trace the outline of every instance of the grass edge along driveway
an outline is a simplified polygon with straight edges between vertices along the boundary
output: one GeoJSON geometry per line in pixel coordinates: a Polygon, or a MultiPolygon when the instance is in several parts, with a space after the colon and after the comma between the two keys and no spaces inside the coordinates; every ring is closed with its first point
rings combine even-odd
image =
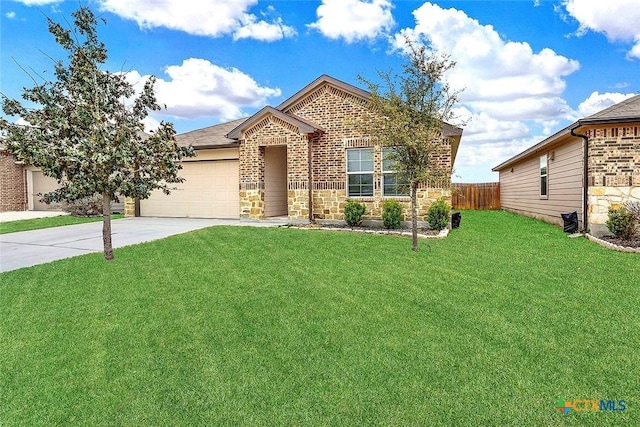
{"type": "MultiPolygon", "coordinates": [[[[102,221],[102,216],[96,217],[79,217],[67,215],[60,215],[60,216],[19,220],[14,221],[0,222],[0,234],[6,234],[15,232],[26,231],[56,227],[91,222],[95,222],[102,221]]],[[[112,214],[110,219],[115,220],[125,217],[121,214],[112,214]]]]}
{"type": "Polygon", "coordinates": [[[635,425],[640,423],[639,397],[640,383],[640,339],[638,283],[640,263],[637,254],[611,252],[584,239],[569,239],[557,227],[504,212],[463,212],[462,225],[443,240],[421,241],[421,251],[412,254],[408,238],[312,230],[215,227],[117,250],[116,260],[106,264],[99,253],[0,274],[0,424],[157,425],[635,425]],[[570,411],[566,416],[554,408],[560,398],[566,401],[606,399],[626,401],[626,411],[570,411]]]}

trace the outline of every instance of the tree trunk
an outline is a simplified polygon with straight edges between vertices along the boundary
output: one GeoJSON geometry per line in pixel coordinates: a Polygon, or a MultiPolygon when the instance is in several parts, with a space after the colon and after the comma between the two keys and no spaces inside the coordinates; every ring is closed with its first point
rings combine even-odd
{"type": "Polygon", "coordinates": [[[105,193],[103,196],[103,231],[102,229],[103,236],[103,240],[104,254],[105,260],[109,261],[114,259],[112,244],[111,225],[111,209],[110,205],[111,199],[109,194],[105,193]]]}
{"type": "Polygon", "coordinates": [[[411,196],[412,223],[412,251],[418,251],[417,221],[417,184],[412,183],[410,188],[411,196]]]}

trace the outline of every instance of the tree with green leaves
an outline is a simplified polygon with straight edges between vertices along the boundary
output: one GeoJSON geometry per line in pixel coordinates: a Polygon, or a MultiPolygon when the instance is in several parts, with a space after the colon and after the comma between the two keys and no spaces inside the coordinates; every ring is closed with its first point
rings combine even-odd
{"type": "Polygon", "coordinates": [[[23,90],[22,98],[30,104],[25,107],[21,102],[2,95],[2,107],[5,114],[23,119],[14,123],[0,118],[0,130],[3,134],[3,146],[19,160],[41,169],[45,175],[57,179],[60,188],[43,196],[45,202],[70,202],[97,195],[102,197],[104,255],[106,260],[113,259],[111,236],[111,201],[121,197],[145,199],[157,188],[169,195],[170,184],[184,181],[178,174],[182,157],[195,155],[191,147],[178,147],[175,141],[175,132],[172,123],[164,122],[153,132],[145,135],[143,121],[151,110],[161,110],[155,99],[153,77],[146,81],[140,94],[136,96],[134,88],[120,72],[113,73],[100,69],[107,61],[107,49],[97,36],[98,21],[90,8],[82,7],[73,14],[73,28],[66,28],[48,18],[48,29],[58,43],[68,54],[67,61],[57,60],[54,65],[55,80],[50,81],[38,76],[31,76],[35,86],[23,90]]]}
{"type": "Polygon", "coordinates": [[[447,123],[454,118],[452,107],[457,103],[459,92],[452,90],[445,78],[445,74],[455,67],[455,62],[451,61],[449,56],[428,51],[424,45],[417,45],[407,38],[406,42],[408,55],[407,60],[403,65],[403,72],[399,75],[389,71],[377,71],[382,83],[375,83],[362,77],[359,79],[365,84],[371,94],[369,106],[371,113],[359,121],[358,125],[362,132],[372,137],[383,147],[387,147],[385,160],[395,163],[394,168],[407,184],[411,199],[412,225],[412,250],[418,251],[417,224],[417,191],[420,185],[449,185],[452,170],[439,164],[437,159],[445,148],[443,141],[448,130],[455,128],[447,123]]]}

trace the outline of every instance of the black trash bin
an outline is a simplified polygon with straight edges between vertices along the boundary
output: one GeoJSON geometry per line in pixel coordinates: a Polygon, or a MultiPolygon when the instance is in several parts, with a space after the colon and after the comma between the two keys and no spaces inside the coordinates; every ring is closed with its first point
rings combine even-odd
{"type": "Polygon", "coordinates": [[[564,222],[564,232],[571,233],[576,233],[578,230],[578,216],[576,211],[571,213],[562,213],[561,216],[564,222]]]}
{"type": "Polygon", "coordinates": [[[459,228],[461,219],[461,214],[460,212],[452,213],[451,224],[452,229],[456,229],[459,228]]]}

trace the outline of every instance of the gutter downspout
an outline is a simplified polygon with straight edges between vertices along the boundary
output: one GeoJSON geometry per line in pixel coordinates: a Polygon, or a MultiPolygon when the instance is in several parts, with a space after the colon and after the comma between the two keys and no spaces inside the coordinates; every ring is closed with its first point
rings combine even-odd
{"type": "Polygon", "coordinates": [[[309,222],[313,224],[313,169],[312,171],[313,164],[312,155],[313,157],[312,145],[315,138],[317,138],[317,133],[314,133],[313,136],[308,136],[307,141],[308,139],[308,206],[309,222]]]}
{"type": "Polygon", "coordinates": [[[588,147],[588,143],[589,141],[588,136],[582,134],[578,134],[574,131],[577,127],[571,129],[571,135],[575,137],[579,137],[584,140],[583,157],[583,232],[587,233],[588,229],[588,186],[589,188],[588,179],[588,160],[589,156],[588,147]]]}

